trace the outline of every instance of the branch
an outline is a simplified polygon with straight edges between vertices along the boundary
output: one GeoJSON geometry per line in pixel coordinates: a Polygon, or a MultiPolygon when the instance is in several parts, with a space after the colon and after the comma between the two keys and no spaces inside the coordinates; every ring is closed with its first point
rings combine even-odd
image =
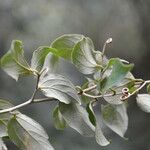
{"type": "MultiPolygon", "coordinates": [[[[35,89],[30,99],[23,103],[10,108],[4,109],[5,110],[0,110],[0,114],[14,111],[14,110],[24,107],[33,103],[38,103],[48,101],[57,101],[57,99],[51,98],[45,98],[39,99],[35,99],[35,96],[38,90],[38,85],[40,76],[38,73],[37,77],[37,81],[36,84],[35,89]]],[[[112,93],[107,94],[103,95],[91,95],[85,92],[89,92],[97,88],[97,85],[94,85],[85,89],[81,90],[81,89],[80,87],[81,93],[80,92],[77,94],[81,95],[81,94],[87,97],[95,99],[105,97],[110,97],[116,95],[122,94],[122,92],[116,93],[114,95],[114,92],[112,93]]],[[[135,94],[141,90],[145,85],[150,83],[150,80],[145,81],[141,79],[137,79],[137,81],[135,78],[135,82],[136,81],[141,83],[142,82],[144,83],[137,89],[127,97],[126,97],[122,100],[125,100],[129,98],[131,96],[135,94]]]]}
{"type": "Polygon", "coordinates": [[[57,99],[53,98],[43,98],[39,99],[34,99],[33,103],[37,103],[49,101],[57,101],[57,99]]]}
{"type": "Polygon", "coordinates": [[[112,93],[107,94],[103,95],[91,95],[84,92],[82,94],[87,97],[96,99],[96,98],[109,97],[116,95],[122,94],[122,92],[116,93],[114,95],[114,92],[112,93]]]}
{"type": "Polygon", "coordinates": [[[93,85],[93,86],[87,88],[81,91],[84,92],[82,93],[88,92],[97,88],[97,85],[93,85]]]}
{"type": "Polygon", "coordinates": [[[13,107],[7,109],[1,110],[0,109],[0,114],[14,111],[15,110],[21,108],[30,104],[31,104],[31,100],[29,98],[29,100],[23,103],[13,107]]]}
{"type": "Polygon", "coordinates": [[[122,98],[123,101],[127,99],[135,94],[141,90],[145,85],[150,83],[150,80],[146,80],[148,81],[144,81],[142,85],[133,92],[134,93],[129,94],[129,96],[124,98],[123,100],[122,98]]]}

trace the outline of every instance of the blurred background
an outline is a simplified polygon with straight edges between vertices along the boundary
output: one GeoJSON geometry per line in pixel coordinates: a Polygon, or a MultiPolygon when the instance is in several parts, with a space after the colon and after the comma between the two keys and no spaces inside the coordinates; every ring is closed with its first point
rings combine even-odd
{"type": "MultiPolygon", "coordinates": [[[[150,14],[149,16],[150,8],[150,1],[140,0],[23,0],[0,0],[0,56],[7,52],[13,39],[18,39],[24,42],[25,55],[29,61],[33,51],[41,45],[49,45],[57,37],[64,34],[71,33],[83,34],[91,38],[95,44],[96,50],[101,50],[103,44],[107,38],[111,37],[113,38],[113,42],[107,51],[108,57],[119,57],[134,63],[135,65],[133,72],[137,78],[150,79],[150,14]]],[[[50,140],[53,146],[58,150],[142,150],[150,150],[150,115],[143,112],[136,106],[135,97],[129,100],[128,115],[129,113],[129,127],[126,136],[128,140],[122,139],[113,132],[109,130],[109,134],[113,142],[108,147],[101,147],[95,142],[94,138],[87,138],[80,136],[77,132],[72,129],[68,128],[64,131],[57,131],[53,126],[51,113],[55,105],[54,103],[38,104],[21,109],[22,112],[30,116],[43,125],[50,137],[50,140]]],[[[35,81],[32,77],[26,78],[20,78],[18,83],[5,74],[1,69],[0,72],[0,98],[9,99],[15,104],[21,103],[29,98],[32,94],[35,81]]],[[[81,74],[71,65],[64,61],[62,62],[59,68],[59,72],[64,75],[68,76],[75,84],[79,84],[83,78],[81,74]]],[[[9,150],[18,150],[11,142],[6,141],[9,150]]]]}

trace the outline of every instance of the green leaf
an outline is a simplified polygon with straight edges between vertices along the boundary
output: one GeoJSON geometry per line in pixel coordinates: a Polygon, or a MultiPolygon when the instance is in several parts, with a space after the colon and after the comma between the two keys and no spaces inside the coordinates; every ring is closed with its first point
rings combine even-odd
{"type": "Polygon", "coordinates": [[[7,136],[8,136],[7,132],[7,128],[5,123],[4,122],[0,120],[0,138],[7,136]]]}
{"type": "Polygon", "coordinates": [[[116,93],[120,93],[120,94],[113,95],[113,92],[112,91],[108,92],[111,94],[111,92],[113,96],[103,96],[104,100],[110,104],[117,105],[123,104],[125,102],[121,101],[120,97],[124,95],[120,92],[122,91],[122,87],[118,87],[120,88],[116,88],[114,89],[116,93]]]}
{"type": "Polygon", "coordinates": [[[83,105],[85,104],[86,105],[92,100],[90,98],[83,95],[80,96],[81,102],[83,105]]]}
{"type": "MultiPolygon", "coordinates": [[[[44,64],[45,60],[49,53],[51,56],[52,57],[48,56],[50,57],[49,60],[49,65],[46,67],[50,67],[48,68],[52,69],[51,66],[52,68],[52,64],[54,64],[54,62],[58,60],[58,57],[54,54],[57,54],[57,50],[53,48],[42,46],[40,47],[36,50],[33,52],[33,55],[31,61],[31,68],[40,72],[44,64]]],[[[47,63],[48,65],[48,61],[47,59],[47,63]]]]}
{"type": "MultiPolygon", "coordinates": [[[[10,102],[6,100],[0,99],[0,110],[6,109],[12,107],[14,106],[10,103],[10,102]]],[[[12,114],[8,113],[2,113],[4,114],[0,114],[0,120],[4,122],[4,123],[8,121],[12,116],[12,114]]]]}
{"type": "Polygon", "coordinates": [[[101,129],[99,121],[96,121],[99,119],[97,119],[92,107],[92,103],[89,103],[87,106],[87,111],[89,115],[89,118],[91,122],[95,127],[95,138],[97,143],[102,146],[106,146],[111,143],[105,138],[105,137],[101,129]]]}
{"type": "Polygon", "coordinates": [[[7,148],[4,142],[3,141],[1,137],[0,140],[0,150],[7,150],[7,148]]]}
{"type": "Polygon", "coordinates": [[[48,140],[48,136],[41,125],[36,122],[32,119],[22,114],[18,114],[11,119],[8,124],[8,134],[10,138],[14,143],[19,148],[22,150],[54,150],[54,149],[51,145],[48,140]]]}
{"type": "Polygon", "coordinates": [[[53,117],[55,128],[59,130],[64,130],[62,129],[66,128],[66,122],[63,117],[59,110],[59,109],[58,105],[54,110],[53,113],[53,117]]]}
{"type": "Polygon", "coordinates": [[[107,126],[116,133],[122,137],[124,137],[124,135],[127,129],[128,125],[128,117],[125,104],[117,105],[112,105],[108,104],[104,106],[102,106],[102,117],[105,124],[107,126]]]}
{"type": "Polygon", "coordinates": [[[50,97],[54,97],[52,98],[58,99],[58,100],[67,104],[71,102],[72,101],[76,101],[80,103],[81,103],[80,99],[78,95],[74,85],[67,79],[63,76],[56,74],[49,74],[45,76],[41,78],[40,77],[39,86],[38,84],[39,89],[41,89],[45,96],[50,97]]]}
{"type": "Polygon", "coordinates": [[[138,94],[137,99],[136,97],[137,101],[137,105],[144,111],[148,113],[150,113],[150,95],[148,94],[138,94]]]}
{"type": "Polygon", "coordinates": [[[147,93],[150,94],[150,84],[148,84],[147,89],[147,93]]]}
{"type": "Polygon", "coordinates": [[[87,105],[86,109],[88,113],[89,117],[90,120],[93,125],[96,126],[96,120],[92,107],[92,103],[91,102],[87,105]]]}
{"type": "Polygon", "coordinates": [[[6,109],[14,106],[7,100],[0,99],[0,109],[6,109]]]}
{"type": "Polygon", "coordinates": [[[103,133],[100,126],[99,122],[97,120],[95,131],[95,138],[97,143],[102,146],[106,146],[110,144],[110,143],[106,138],[103,133]]]}
{"type": "Polygon", "coordinates": [[[84,108],[78,104],[72,103],[69,104],[59,103],[59,109],[62,115],[69,126],[74,129],[82,135],[88,137],[94,136],[94,132],[95,128],[90,121],[88,117],[88,114],[84,108]]]}
{"type": "Polygon", "coordinates": [[[24,57],[23,45],[21,41],[15,40],[16,41],[12,41],[11,47],[9,51],[1,58],[1,68],[9,75],[17,81],[19,77],[19,75],[28,75],[32,73],[32,72],[24,57]]]}
{"type": "Polygon", "coordinates": [[[83,35],[75,34],[66,34],[56,39],[51,45],[51,47],[57,49],[58,51],[57,56],[58,54],[61,58],[62,57],[66,59],[69,59],[70,61],[71,57],[71,54],[74,47],[83,37],[83,35]]]}
{"type": "MultiPolygon", "coordinates": [[[[125,88],[129,88],[129,92],[132,87],[133,89],[134,84],[133,82],[134,78],[132,74],[129,72],[125,77],[117,86],[118,87],[114,87],[110,90],[109,91],[110,95],[112,93],[113,95],[114,91],[113,93],[114,90],[116,94],[117,95],[109,96],[103,96],[103,97],[105,100],[106,101],[110,104],[117,105],[123,104],[125,102],[121,101],[120,97],[123,96],[122,89],[125,88]],[[111,90],[113,89],[113,91],[111,90]],[[120,94],[117,94],[118,93],[120,94]]],[[[107,92],[108,94],[108,91],[107,92]]]]}
{"type": "Polygon", "coordinates": [[[94,73],[97,69],[98,68],[98,64],[96,62],[93,50],[94,50],[94,47],[92,41],[88,38],[84,38],[79,42],[78,42],[74,48],[73,52],[72,53],[72,61],[73,63],[81,73],[86,74],[90,74],[94,73]]]}
{"type": "Polygon", "coordinates": [[[58,59],[59,61],[58,56],[55,55],[51,53],[50,53],[46,56],[45,61],[41,70],[41,72],[45,70],[47,70],[47,74],[49,71],[49,73],[53,73],[56,72],[57,69],[58,59]]]}
{"type": "Polygon", "coordinates": [[[112,68],[112,70],[110,76],[108,76],[108,79],[107,77],[103,84],[102,87],[103,92],[104,92],[110,88],[113,88],[111,87],[115,86],[121,82],[133,67],[133,64],[124,64],[120,61],[121,60],[117,58],[114,58],[110,59],[110,60],[106,68],[104,69],[106,70],[110,68],[111,66],[112,68]]]}

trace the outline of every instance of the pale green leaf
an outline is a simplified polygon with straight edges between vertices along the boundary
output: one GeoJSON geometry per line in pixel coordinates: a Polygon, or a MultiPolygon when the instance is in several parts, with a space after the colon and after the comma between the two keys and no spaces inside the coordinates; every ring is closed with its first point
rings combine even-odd
{"type": "Polygon", "coordinates": [[[124,137],[124,135],[127,129],[128,125],[128,117],[125,104],[117,105],[112,105],[108,104],[104,106],[102,106],[102,117],[105,124],[107,126],[116,133],[122,137],[124,137]]]}
{"type": "Polygon", "coordinates": [[[112,94],[112,96],[103,96],[104,100],[110,104],[117,105],[123,104],[125,102],[121,101],[121,96],[123,96],[122,91],[122,87],[119,87],[114,89],[116,93],[120,93],[115,95],[114,94],[113,96],[114,92],[110,91],[109,94],[112,94]]]}
{"type": "Polygon", "coordinates": [[[42,68],[41,71],[41,72],[45,70],[47,70],[47,73],[52,73],[56,72],[57,68],[58,60],[58,56],[55,55],[51,53],[49,53],[46,57],[42,68]]]}
{"type": "MultiPolygon", "coordinates": [[[[8,121],[12,118],[13,115],[9,112],[5,113],[1,113],[0,116],[0,138],[3,137],[8,136],[7,129],[7,125],[8,121]]],[[[13,107],[13,106],[10,102],[6,100],[0,99],[0,110],[7,109],[11,107],[13,107]]],[[[15,113],[19,113],[16,111],[12,112],[15,113]]]]}
{"type": "Polygon", "coordinates": [[[150,113],[150,95],[148,94],[138,94],[137,99],[136,97],[137,101],[137,105],[144,111],[148,113],[150,113]]]}
{"type": "Polygon", "coordinates": [[[58,56],[62,57],[66,59],[70,59],[69,60],[71,59],[71,54],[74,47],[83,37],[83,35],[77,34],[66,34],[56,39],[51,45],[51,47],[56,49],[58,50],[57,55],[58,56]]]}
{"type": "Polygon", "coordinates": [[[0,99],[0,109],[6,109],[12,107],[13,105],[7,100],[0,99]]]}
{"type": "Polygon", "coordinates": [[[8,135],[7,132],[7,128],[6,124],[2,121],[0,119],[0,138],[4,137],[8,135]]]}
{"type": "MultiPolygon", "coordinates": [[[[14,106],[10,103],[10,102],[6,100],[0,99],[0,110],[6,109],[12,107],[14,106]]],[[[0,120],[4,122],[4,123],[9,120],[12,116],[12,114],[8,113],[2,113],[4,114],[0,114],[0,120]]]]}
{"type": "Polygon", "coordinates": [[[110,143],[106,138],[103,133],[100,126],[99,122],[97,121],[95,129],[95,138],[97,143],[102,146],[106,146],[110,144],[110,143]]]}
{"type": "Polygon", "coordinates": [[[0,150],[7,150],[7,148],[4,142],[3,141],[1,137],[0,140],[0,150]]]}
{"type": "Polygon", "coordinates": [[[113,96],[103,96],[104,99],[109,103],[115,105],[123,104],[125,102],[121,101],[120,97],[124,96],[123,95],[122,90],[124,88],[129,88],[130,91],[130,89],[129,85],[133,83],[132,82],[134,79],[133,75],[129,72],[128,74],[127,72],[127,74],[123,80],[116,86],[112,88],[115,92],[117,94],[113,95],[113,91],[109,90],[109,93],[112,93],[113,96]]]}
{"type": "Polygon", "coordinates": [[[59,103],[59,109],[62,115],[69,126],[74,129],[82,135],[88,137],[94,136],[94,132],[95,128],[90,121],[88,117],[88,114],[84,108],[78,104],[74,103],[67,104],[61,103],[59,103]]]}
{"type": "Polygon", "coordinates": [[[148,84],[147,89],[147,93],[150,94],[150,84],[148,84]]]}
{"type": "Polygon", "coordinates": [[[32,72],[24,57],[23,45],[21,41],[15,40],[16,41],[12,41],[11,47],[9,51],[1,58],[1,68],[9,75],[16,80],[18,80],[20,74],[21,75],[28,75],[32,73],[32,72]]]}
{"type": "Polygon", "coordinates": [[[58,105],[54,110],[53,113],[53,117],[55,128],[59,130],[64,130],[62,129],[66,128],[66,124],[67,126],[66,122],[63,117],[59,110],[59,109],[58,105]]]}
{"type": "Polygon", "coordinates": [[[92,41],[88,38],[84,38],[79,42],[78,42],[74,48],[73,52],[72,53],[72,61],[73,63],[81,73],[86,74],[91,74],[95,72],[97,70],[98,66],[98,65],[95,59],[94,52],[93,53],[94,47],[92,41]]]}
{"type": "Polygon", "coordinates": [[[41,125],[40,124],[36,122],[32,119],[22,114],[18,114],[11,119],[8,124],[8,133],[9,137],[16,146],[22,150],[54,150],[54,149],[51,145],[48,140],[48,136],[41,125]]]}
{"type": "MultiPolygon", "coordinates": [[[[50,70],[52,66],[51,63],[53,64],[54,60],[56,59],[56,55],[53,55],[57,53],[57,50],[53,48],[42,46],[40,47],[36,50],[33,52],[33,55],[31,61],[31,68],[38,71],[42,71],[41,70],[44,64],[46,58],[49,53],[51,54],[51,59],[50,57],[49,62],[50,66],[47,65],[48,68],[49,66],[50,70]]],[[[48,61],[47,59],[47,63],[48,65],[48,61]]]]}
{"type": "Polygon", "coordinates": [[[67,104],[71,102],[72,101],[76,101],[80,103],[80,99],[78,95],[74,85],[69,80],[63,76],[58,74],[49,74],[47,75],[43,76],[45,77],[40,78],[39,85],[38,84],[39,89],[41,89],[45,96],[50,97],[52,97],[59,100],[59,101],[63,102],[67,104]]]}
{"type": "Polygon", "coordinates": [[[112,67],[112,70],[110,74],[106,80],[104,80],[104,82],[102,86],[103,89],[101,90],[105,91],[114,86],[118,85],[125,77],[133,67],[133,64],[124,64],[120,61],[121,60],[117,58],[114,58],[110,59],[110,60],[106,68],[104,69],[106,70],[112,67]]]}
{"type": "Polygon", "coordinates": [[[92,102],[90,102],[87,106],[87,110],[89,117],[89,118],[91,122],[95,127],[95,138],[97,143],[102,146],[106,146],[111,143],[106,139],[106,138],[103,133],[101,129],[100,124],[93,110],[92,106],[92,102]]]}

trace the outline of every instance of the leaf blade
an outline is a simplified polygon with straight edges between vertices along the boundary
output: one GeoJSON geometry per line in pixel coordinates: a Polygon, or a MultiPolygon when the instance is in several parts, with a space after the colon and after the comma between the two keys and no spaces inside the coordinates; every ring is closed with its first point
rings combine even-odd
{"type": "MultiPolygon", "coordinates": [[[[39,47],[38,49],[33,52],[33,55],[31,61],[31,68],[38,71],[41,71],[42,67],[43,68],[45,61],[46,58],[48,54],[51,54],[51,57],[49,61],[50,63],[51,61],[54,57],[56,57],[55,53],[56,54],[57,54],[57,50],[56,49],[44,46],[39,47]]],[[[52,65],[48,67],[50,68],[51,70],[52,65]]]]}
{"type": "Polygon", "coordinates": [[[72,52],[72,61],[73,63],[81,73],[86,74],[90,74],[94,73],[98,66],[98,65],[93,55],[94,55],[93,53],[94,47],[92,41],[88,38],[84,38],[79,42],[78,42],[74,48],[74,50],[72,52]]]}
{"type": "Polygon", "coordinates": [[[142,110],[145,112],[150,113],[150,95],[148,94],[138,94],[137,99],[136,97],[137,103],[137,104],[141,109],[142,110]]]}
{"type": "Polygon", "coordinates": [[[69,126],[74,129],[82,135],[88,137],[90,137],[94,135],[94,127],[89,120],[87,112],[78,104],[71,103],[69,104],[59,103],[59,109],[62,115],[69,126]]]}
{"type": "Polygon", "coordinates": [[[48,141],[48,136],[41,125],[40,125],[32,119],[22,114],[18,114],[10,120],[8,124],[8,134],[10,138],[14,143],[15,144],[21,149],[26,150],[26,149],[31,150],[54,150],[54,149],[48,141]]]}
{"type": "Polygon", "coordinates": [[[21,41],[15,40],[13,41],[12,41],[10,50],[2,57],[0,61],[1,61],[1,68],[10,76],[17,81],[19,77],[19,75],[30,75],[32,72],[24,57],[23,45],[21,41]]]}
{"type": "Polygon", "coordinates": [[[107,66],[106,65],[106,70],[111,67],[113,67],[112,70],[112,72],[111,73],[103,84],[102,88],[103,92],[104,92],[110,88],[111,88],[116,85],[120,83],[125,77],[133,67],[133,64],[129,64],[127,65],[122,63],[119,58],[114,58],[110,59],[110,60],[107,66]]]}
{"type": "Polygon", "coordinates": [[[89,115],[89,118],[91,122],[95,127],[95,138],[97,143],[101,146],[106,146],[110,144],[110,143],[106,138],[104,135],[100,126],[100,124],[97,118],[97,117],[94,112],[92,107],[92,103],[89,103],[87,107],[87,111],[89,115]]]}
{"type": "Polygon", "coordinates": [[[58,100],[67,104],[71,102],[72,101],[76,101],[80,103],[81,103],[80,99],[78,95],[74,85],[67,79],[63,76],[58,74],[52,74],[52,73],[45,76],[41,78],[43,79],[40,79],[38,87],[39,87],[44,94],[44,95],[48,97],[52,97],[58,99],[58,100]]]}
{"type": "Polygon", "coordinates": [[[108,104],[104,106],[102,106],[101,110],[102,108],[102,117],[104,122],[107,127],[108,127],[116,133],[122,137],[124,137],[124,135],[127,129],[128,125],[128,118],[126,110],[126,108],[125,104],[117,105],[112,105],[108,104]]]}
{"type": "Polygon", "coordinates": [[[56,49],[58,50],[57,55],[59,55],[59,56],[64,58],[65,59],[70,60],[71,58],[71,54],[74,47],[83,37],[83,35],[77,34],[66,34],[58,38],[53,42],[52,41],[51,47],[56,49]]]}
{"type": "Polygon", "coordinates": [[[5,144],[2,139],[1,137],[0,139],[0,149],[3,150],[7,150],[7,148],[5,144]]]}
{"type": "Polygon", "coordinates": [[[59,130],[64,130],[62,129],[66,128],[66,124],[67,126],[66,122],[63,117],[59,110],[59,109],[58,105],[54,110],[53,113],[53,117],[55,128],[59,130]]]}

